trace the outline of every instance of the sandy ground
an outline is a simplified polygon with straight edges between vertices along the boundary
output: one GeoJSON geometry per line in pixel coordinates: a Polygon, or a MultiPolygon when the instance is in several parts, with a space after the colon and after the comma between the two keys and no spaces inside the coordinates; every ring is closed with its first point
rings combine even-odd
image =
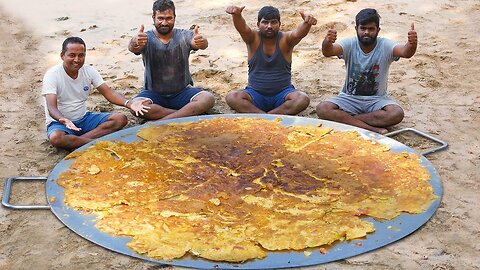
{"type": "MultiPolygon", "coordinates": [[[[311,96],[311,105],[300,116],[315,117],[314,107],[324,98],[336,94],[343,84],[344,74],[343,60],[322,57],[320,50],[328,21],[335,22],[340,38],[354,35],[353,17],[363,7],[376,7],[382,17],[381,36],[405,42],[412,18],[419,36],[419,48],[414,58],[393,63],[390,74],[389,93],[405,107],[406,117],[395,129],[412,127],[439,137],[451,144],[448,150],[428,156],[443,181],[444,195],[441,205],[433,218],[411,236],[376,251],[337,262],[315,266],[319,269],[480,269],[480,215],[479,204],[480,146],[479,140],[480,102],[478,84],[480,69],[480,2],[476,0],[398,1],[290,0],[269,2],[281,9],[284,30],[289,30],[301,21],[298,10],[308,10],[316,16],[318,24],[296,48],[293,59],[293,82],[311,96]]],[[[67,35],[78,35],[85,39],[88,49],[86,64],[94,64],[110,85],[130,98],[141,88],[143,72],[141,58],[127,52],[128,41],[142,23],[149,29],[151,24],[151,1],[124,0],[120,1],[82,1],[34,0],[18,1],[0,0],[0,179],[12,176],[47,176],[52,169],[68,152],[52,148],[45,139],[43,108],[40,97],[42,77],[46,70],[58,62],[61,43],[67,35]]],[[[69,230],[48,210],[15,211],[0,207],[0,269],[157,269],[163,267],[114,253],[89,242],[69,230]]],[[[246,85],[246,49],[224,9],[233,1],[185,1],[177,1],[177,27],[187,28],[192,24],[201,25],[200,31],[209,38],[210,48],[191,55],[191,71],[196,84],[213,92],[218,101],[211,113],[232,113],[224,101],[227,91],[246,85]]],[[[45,203],[44,184],[40,183],[20,183],[14,186],[11,203],[45,203]]],[[[122,108],[111,105],[95,92],[89,102],[89,109],[99,111],[126,111],[122,108]]],[[[253,28],[258,9],[264,5],[263,1],[248,1],[243,14],[253,28]]],[[[422,147],[421,141],[411,136],[404,142],[413,147],[422,147]]],[[[129,126],[139,122],[129,115],[129,126]]]]}

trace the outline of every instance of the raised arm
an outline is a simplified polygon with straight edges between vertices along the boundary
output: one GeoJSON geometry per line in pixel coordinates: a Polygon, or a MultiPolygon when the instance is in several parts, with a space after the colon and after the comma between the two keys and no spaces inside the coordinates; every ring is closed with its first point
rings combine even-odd
{"type": "Polygon", "coordinates": [[[140,28],[138,33],[134,36],[132,38],[128,46],[129,51],[130,51],[135,54],[138,55],[141,53],[147,42],[147,35],[148,34],[144,33],[144,25],[142,24],[140,28]]]}
{"type": "Polygon", "coordinates": [[[317,24],[317,19],[311,15],[309,14],[305,15],[303,11],[300,11],[300,14],[303,20],[303,22],[294,30],[286,33],[286,40],[289,46],[292,48],[296,45],[307,35],[310,30],[312,26],[317,24]]]}
{"type": "Polygon", "coordinates": [[[236,29],[240,34],[245,43],[250,44],[254,42],[256,35],[255,31],[250,28],[247,24],[241,13],[245,7],[245,6],[240,7],[236,6],[230,6],[226,8],[226,13],[231,14],[232,16],[233,22],[236,29]]]}
{"type": "Polygon", "coordinates": [[[207,48],[208,46],[208,40],[203,35],[198,32],[199,27],[200,26],[196,25],[193,31],[194,31],[194,35],[191,44],[192,49],[196,50],[201,49],[203,50],[207,48]]]}
{"type": "Polygon", "coordinates": [[[111,88],[105,83],[103,83],[96,89],[111,103],[119,106],[123,106],[133,111],[134,111],[137,116],[140,114],[142,115],[150,109],[150,107],[145,106],[143,102],[146,100],[144,99],[135,99],[132,101],[127,99],[122,95],[111,88]]]}
{"type": "Polygon", "coordinates": [[[322,52],[325,57],[336,56],[340,56],[343,52],[343,48],[339,45],[335,43],[335,42],[337,38],[337,31],[336,31],[334,23],[330,23],[328,31],[326,36],[322,43],[322,52]]]}
{"type": "Polygon", "coordinates": [[[402,45],[396,45],[393,50],[393,56],[396,57],[410,58],[411,57],[415,54],[417,47],[417,34],[415,30],[414,29],[414,22],[412,22],[410,31],[408,33],[408,40],[406,44],[402,45]]]}

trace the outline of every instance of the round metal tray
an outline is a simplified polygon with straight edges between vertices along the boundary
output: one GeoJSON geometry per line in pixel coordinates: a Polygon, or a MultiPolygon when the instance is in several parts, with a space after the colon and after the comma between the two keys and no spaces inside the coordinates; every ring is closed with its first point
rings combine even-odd
{"type": "MultiPolygon", "coordinates": [[[[64,205],[64,189],[57,184],[58,176],[69,168],[73,160],[62,160],[54,168],[47,178],[46,191],[47,198],[55,197],[54,201],[49,201],[52,211],[68,228],[89,241],[116,252],[156,263],[197,268],[248,269],[283,268],[309,266],[343,259],[371,251],[399,240],[415,231],[428,221],[439,206],[443,192],[440,178],[432,164],[423,156],[421,156],[421,164],[430,172],[430,183],[434,190],[434,194],[438,197],[424,213],[412,215],[408,214],[403,214],[393,220],[385,221],[378,221],[372,218],[365,219],[375,224],[375,232],[367,235],[366,239],[359,240],[345,241],[336,244],[325,254],[320,253],[317,249],[311,249],[311,255],[306,256],[303,251],[297,252],[269,252],[266,258],[259,260],[253,260],[242,263],[223,263],[189,257],[171,261],[161,261],[146,257],[132,251],[126,245],[131,239],[127,237],[116,237],[99,231],[95,226],[95,216],[83,214],[64,205]]],[[[260,114],[222,114],[214,115],[199,116],[152,122],[122,130],[100,138],[76,150],[81,151],[98,141],[105,140],[132,142],[141,140],[136,134],[138,130],[147,126],[156,126],[170,123],[191,122],[222,117],[235,118],[239,117],[260,118],[270,120],[281,118],[281,125],[288,126],[316,126],[320,124],[324,127],[329,127],[340,131],[353,130],[359,132],[363,138],[373,140],[390,147],[392,152],[406,152],[418,154],[414,150],[395,140],[366,130],[339,123],[311,118],[260,114]]]]}

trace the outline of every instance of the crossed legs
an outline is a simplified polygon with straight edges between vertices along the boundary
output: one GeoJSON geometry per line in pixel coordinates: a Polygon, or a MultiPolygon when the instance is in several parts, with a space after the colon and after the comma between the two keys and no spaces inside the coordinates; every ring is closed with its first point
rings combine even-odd
{"type": "Polygon", "coordinates": [[[54,131],[50,134],[49,139],[50,143],[55,147],[67,149],[74,149],[79,147],[95,139],[108,134],[112,133],[121,129],[127,124],[127,118],[124,114],[118,113],[114,113],[104,122],[99,125],[94,129],[80,136],[68,134],[63,131],[59,130],[54,131]]]}
{"type": "Polygon", "coordinates": [[[226,99],[227,104],[235,111],[241,113],[265,113],[274,114],[295,115],[307,108],[310,102],[308,95],[301,91],[295,91],[288,94],[285,98],[285,102],[278,107],[266,112],[255,106],[253,103],[252,97],[246,92],[241,90],[236,90],[238,91],[233,91],[227,94],[226,99]]]}
{"type": "Polygon", "coordinates": [[[352,115],[342,110],[335,104],[331,102],[325,101],[317,105],[316,111],[319,118],[343,123],[355,126],[376,132],[382,134],[388,133],[387,127],[395,125],[401,122],[404,117],[404,112],[402,108],[396,105],[388,105],[379,110],[364,114],[352,115]]]}
{"type": "Polygon", "coordinates": [[[144,119],[149,120],[171,119],[189,116],[199,115],[204,113],[211,109],[214,106],[215,100],[212,94],[208,92],[203,91],[193,98],[191,102],[188,103],[180,109],[176,110],[168,108],[149,102],[148,106],[151,108],[143,115],[138,116],[144,119]]]}

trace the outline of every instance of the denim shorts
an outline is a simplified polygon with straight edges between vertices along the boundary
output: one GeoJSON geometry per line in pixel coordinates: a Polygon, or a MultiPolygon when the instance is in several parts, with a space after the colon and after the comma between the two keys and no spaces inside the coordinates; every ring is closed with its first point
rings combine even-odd
{"type": "Polygon", "coordinates": [[[101,124],[107,121],[111,114],[112,113],[97,113],[87,112],[82,118],[78,120],[72,121],[76,127],[81,128],[80,132],[69,129],[63,124],[59,122],[55,121],[51,122],[47,127],[47,135],[49,139],[52,132],[60,130],[68,134],[73,135],[80,136],[96,128],[101,124]]]}
{"type": "Polygon", "coordinates": [[[282,105],[285,101],[286,96],[292,92],[296,91],[293,85],[290,85],[282,90],[278,93],[274,95],[270,96],[263,95],[258,92],[248,85],[243,91],[249,94],[251,97],[254,105],[265,112],[268,112],[282,105]]]}
{"type": "Polygon", "coordinates": [[[188,86],[183,90],[177,94],[167,95],[162,95],[154,91],[145,89],[140,92],[135,98],[140,98],[140,97],[149,99],[153,103],[162,106],[162,107],[171,109],[178,110],[182,108],[193,100],[197,96],[204,91],[200,89],[188,86]]]}

